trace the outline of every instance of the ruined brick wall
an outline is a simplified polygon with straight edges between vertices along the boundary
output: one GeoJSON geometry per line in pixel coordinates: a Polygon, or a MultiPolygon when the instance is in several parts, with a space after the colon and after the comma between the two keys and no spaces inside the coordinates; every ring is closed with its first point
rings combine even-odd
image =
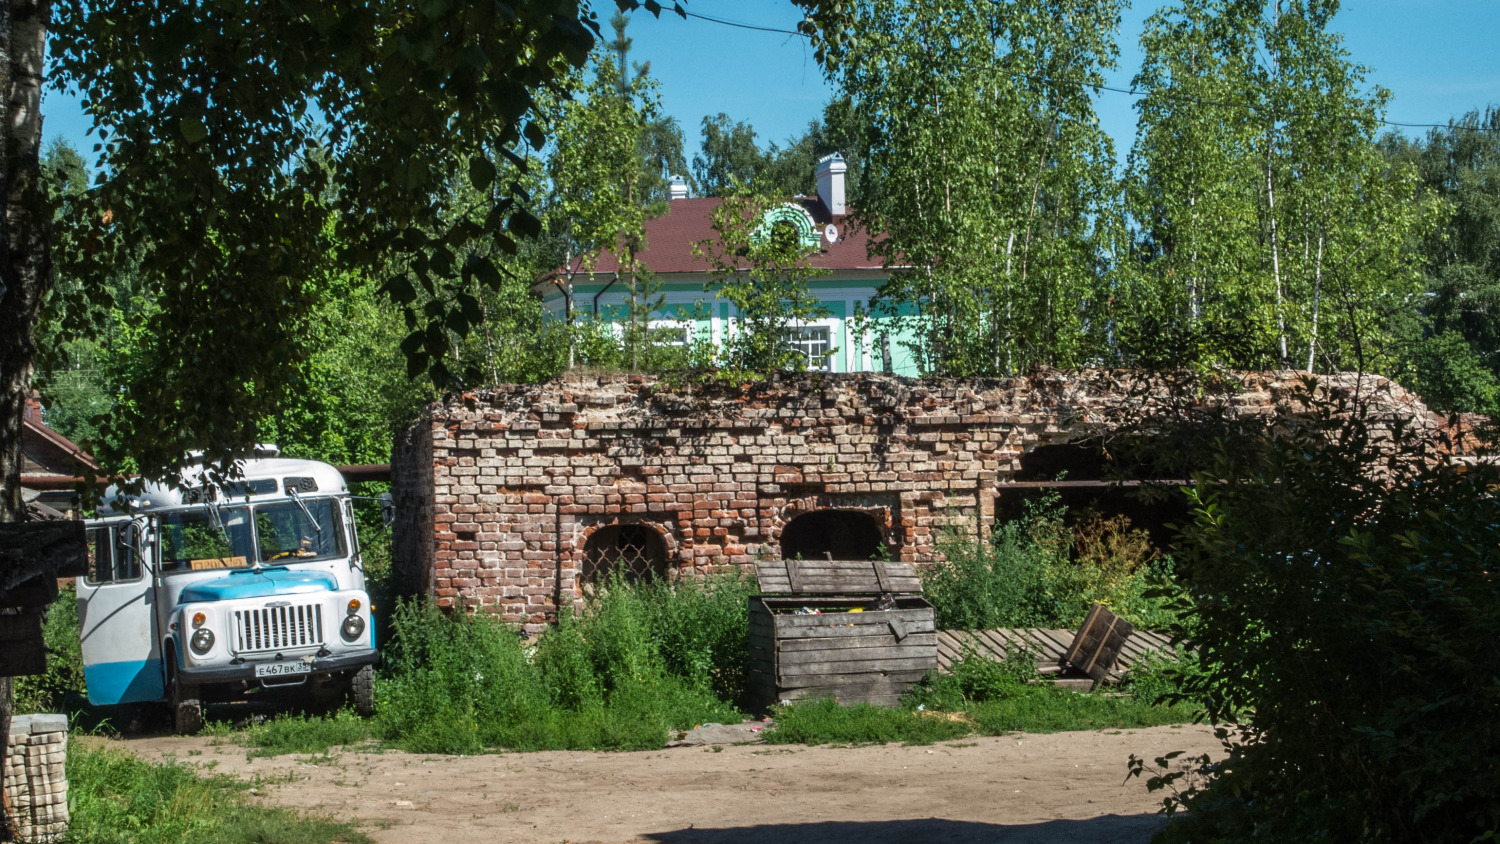
{"type": "MultiPolygon", "coordinates": [[[[745,385],[676,385],[641,375],[573,376],[536,386],[500,386],[433,407],[396,445],[392,463],[397,505],[396,564],[412,589],[433,595],[441,606],[488,610],[534,629],[580,595],[580,575],[605,538],[620,543],[624,525],[637,545],[643,536],[672,572],[705,572],[780,556],[784,530],[799,516],[833,510],[870,525],[891,558],[921,563],[936,559],[935,541],[946,525],[984,534],[992,521],[996,490],[1013,477],[1022,455],[1037,446],[1106,432],[1183,395],[1166,383],[1138,373],[1098,370],[993,380],[906,379],[876,375],[804,375],[745,385]]],[[[1236,375],[1230,389],[1208,399],[1233,414],[1290,414],[1300,375],[1288,372],[1236,375]]],[[[1383,378],[1324,377],[1324,390],[1370,396],[1390,417],[1428,418],[1419,400],[1383,378]]]]}

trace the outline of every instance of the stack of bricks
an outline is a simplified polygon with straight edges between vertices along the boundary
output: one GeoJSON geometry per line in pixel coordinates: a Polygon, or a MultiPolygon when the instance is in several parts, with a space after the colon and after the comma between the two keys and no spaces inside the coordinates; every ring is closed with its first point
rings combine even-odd
{"type": "MultiPolygon", "coordinates": [[[[781,556],[785,529],[794,519],[820,511],[840,511],[873,526],[890,558],[922,565],[941,560],[938,542],[945,530],[975,530],[983,537],[994,520],[997,494],[1022,471],[1022,458],[1037,447],[1103,437],[1187,403],[1214,405],[1231,417],[1296,416],[1302,372],[1226,374],[1216,386],[1178,383],[1182,377],[1118,370],[1049,371],[1006,379],[910,379],[871,374],[786,376],[745,384],[673,382],[646,375],[573,375],[540,385],[501,385],[437,403],[395,443],[391,477],[397,506],[394,565],[408,592],[429,594],[441,607],[484,610],[536,632],[564,606],[581,602],[588,555],[628,524],[633,543],[646,534],[673,575],[751,568],[756,561],[781,556]]],[[[1321,377],[1324,396],[1361,396],[1393,420],[1431,418],[1418,398],[1383,378],[1344,374],[1321,377]]]]}
{"type": "Polygon", "coordinates": [[[25,844],[48,844],[64,841],[68,825],[67,784],[65,769],[67,742],[67,719],[65,715],[19,715],[12,719],[4,765],[3,786],[6,799],[16,823],[19,841],[25,844]]]}

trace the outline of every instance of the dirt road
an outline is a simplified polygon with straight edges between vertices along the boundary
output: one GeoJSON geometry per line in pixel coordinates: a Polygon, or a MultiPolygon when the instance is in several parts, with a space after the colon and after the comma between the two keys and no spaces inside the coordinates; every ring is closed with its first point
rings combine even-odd
{"type": "Polygon", "coordinates": [[[268,777],[262,800],[355,820],[382,844],[581,842],[657,842],[661,844],[885,844],[927,842],[999,843],[1145,842],[1161,821],[1153,813],[1159,800],[1137,779],[1124,782],[1126,761],[1131,753],[1153,757],[1169,751],[1214,752],[1219,748],[1207,728],[1190,726],[970,739],[927,747],[812,748],[753,745],[678,748],[638,753],[554,752],[451,757],[343,750],[324,757],[287,756],[247,761],[245,749],[204,739],[138,738],[121,743],[146,758],[171,757],[245,777],[268,777]]]}

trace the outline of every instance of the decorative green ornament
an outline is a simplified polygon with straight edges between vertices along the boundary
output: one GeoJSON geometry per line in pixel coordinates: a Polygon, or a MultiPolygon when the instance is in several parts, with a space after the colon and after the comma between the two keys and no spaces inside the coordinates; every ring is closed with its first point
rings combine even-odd
{"type": "Polygon", "coordinates": [[[795,228],[800,246],[804,249],[817,249],[821,244],[821,235],[815,230],[813,221],[805,209],[797,204],[788,202],[769,209],[764,212],[758,225],[751,236],[753,242],[760,243],[769,237],[775,226],[780,223],[787,223],[795,228]]]}

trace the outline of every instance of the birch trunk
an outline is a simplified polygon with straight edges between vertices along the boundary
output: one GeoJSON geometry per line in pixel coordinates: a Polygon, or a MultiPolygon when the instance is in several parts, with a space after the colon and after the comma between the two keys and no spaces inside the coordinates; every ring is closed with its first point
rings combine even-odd
{"type": "Polygon", "coordinates": [[[1311,335],[1309,339],[1306,371],[1310,373],[1313,371],[1319,324],[1319,315],[1321,284],[1321,268],[1324,251],[1325,235],[1320,231],[1317,243],[1313,291],[1313,298],[1311,318],[1311,335]]]}
{"type": "MultiPolygon", "coordinates": [[[[29,394],[35,359],[35,327],[52,280],[48,242],[48,215],[40,178],[39,145],[41,130],[40,99],[46,34],[51,8],[50,0],[12,0],[0,3],[0,94],[7,110],[0,124],[0,146],[4,155],[0,176],[0,193],[5,203],[0,239],[0,522],[21,522],[24,514],[20,490],[21,451],[20,440],[26,400],[29,394]]],[[[12,679],[0,677],[0,766],[5,752],[12,707],[12,679]]],[[[0,809],[0,840],[11,840],[14,831],[7,807],[0,809]]]]}

